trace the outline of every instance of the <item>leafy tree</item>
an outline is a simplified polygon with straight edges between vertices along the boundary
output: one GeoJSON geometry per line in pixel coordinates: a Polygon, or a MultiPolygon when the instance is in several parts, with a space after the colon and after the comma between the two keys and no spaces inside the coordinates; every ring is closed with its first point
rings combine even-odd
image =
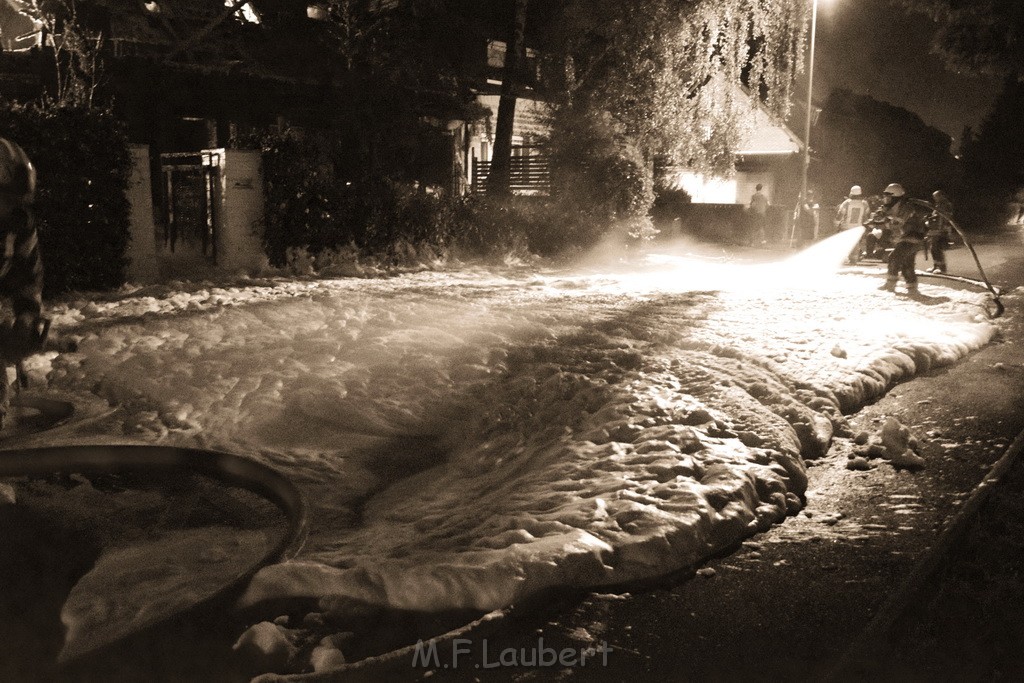
{"type": "Polygon", "coordinates": [[[332,75],[330,86],[324,90],[330,116],[323,122],[345,141],[348,161],[343,175],[353,182],[387,177],[397,180],[414,180],[422,163],[419,152],[421,139],[433,125],[428,116],[440,120],[462,117],[470,119],[480,114],[473,106],[468,83],[459,73],[458,52],[452,48],[453,37],[466,33],[464,16],[446,13],[443,7],[429,0],[405,0],[382,12],[377,0],[332,0],[329,4],[329,39],[326,52],[321,58],[332,75]]]}
{"type": "Polygon", "coordinates": [[[1007,203],[1024,185],[1024,131],[1021,126],[1024,115],[1024,84],[1010,77],[980,127],[977,135],[965,140],[961,153],[967,190],[962,200],[969,225],[975,228],[990,228],[1005,222],[1007,203]]]}
{"type": "Polygon", "coordinates": [[[919,116],[905,109],[844,89],[837,89],[830,94],[823,106],[815,128],[817,161],[812,165],[812,181],[826,198],[844,197],[852,184],[860,184],[868,194],[880,192],[889,182],[901,182],[913,196],[928,197],[937,188],[949,190],[955,176],[955,160],[951,152],[951,139],[943,132],[924,123],[919,116]]]}
{"type": "Polygon", "coordinates": [[[731,171],[732,152],[740,136],[743,117],[758,97],[781,119],[788,112],[794,78],[802,67],[802,52],[807,24],[807,3],[800,0],[698,0],[682,3],[672,0],[646,0],[641,3],[625,3],[614,0],[567,0],[554,28],[559,39],[550,43],[560,71],[554,84],[560,92],[559,103],[568,116],[590,117],[596,112],[608,112],[648,155],[665,154],[697,170],[731,171]]]}
{"type": "Polygon", "coordinates": [[[937,24],[935,46],[947,59],[952,67],[978,73],[1002,76],[1006,83],[976,135],[966,134],[961,146],[964,191],[961,204],[967,225],[976,228],[989,228],[1004,222],[1007,201],[1024,187],[1024,170],[1020,161],[1024,145],[1024,134],[1019,123],[1024,117],[1024,95],[1021,83],[1024,78],[1024,43],[1020,38],[1024,33],[1024,4],[1016,0],[987,0],[983,2],[964,2],[960,0],[900,0],[905,6],[924,13],[937,24]]]}
{"type": "Polygon", "coordinates": [[[734,150],[745,132],[743,127],[758,99],[781,121],[788,112],[795,76],[801,69],[809,6],[801,0],[695,0],[688,2],[661,0],[625,3],[614,0],[563,0],[532,35],[544,55],[543,86],[553,106],[552,181],[558,200],[590,209],[594,220],[604,219],[633,233],[644,233],[635,221],[647,218],[653,203],[653,163],[656,156],[698,171],[728,175],[734,170],[734,150]]]}
{"type": "Polygon", "coordinates": [[[935,47],[946,56],[955,68],[1020,77],[1024,72],[1024,46],[1020,39],[1024,29],[1024,4],[1017,0],[987,0],[983,2],[966,2],[962,0],[899,0],[904,6],[923,13],[934,21],[938,28],[935,38],[935,47]]]}

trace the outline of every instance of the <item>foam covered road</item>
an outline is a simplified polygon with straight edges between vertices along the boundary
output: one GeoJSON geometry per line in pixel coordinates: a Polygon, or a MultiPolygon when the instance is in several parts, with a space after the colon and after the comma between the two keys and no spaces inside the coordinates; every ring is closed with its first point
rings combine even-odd
{"type": "MultiPolygon", "coordinates": [[[[591,659],[586,667],[553,667],[543,671],[509,668],[436,672],[442,680],[737,681],[889,680],[1019,680],[1020,666],[1019,590],[1007,592],[997,581],[1014,581],[1013,577],[990,576],[978,559],[1019,568],[1019,558],[1007,557],[1024,539],[999,536],[1021,530],[1020,519],[987,520],[988,531],[972,541],[993,544],[971,554],[969,581],[960,559],[960,581],[931,581],[915,599],[921,605],[858,652],[848,653],[863,629],[889,600],[897,597],[903,582],[974,488],[1024,426],[1024,332],[1019,291],[1006,296],[1007,319],[999,337],[980,352],[902,384],[850,417],[851,432],[875,431],[892,416],[920,436],[925,467],[919,471],[898,470],[884,463],[863,471],[846,468],[856,444],[839,437],[828,455],[810,466],[806,507],[800,514],[703,565],[696,575],[682,574],[658,587],[627,586],[624,593],[593,593],[581,600],[570,600],[514,622],[504,636],[490,636],[490,649],[534,647],[540,637],[552,648],[608,645],[607,664],[591,659]],[[1018,600],[994,613],[979,610],[986,601],[1018,600]],[[835,669],[845,655],[855,666],[835,669]]],[[[1006,287],[1024,283],[1024,248],[1019,234],[1009,232],[976,245],[991,279],[1006,287]]],[[[1024,485],[1020,463],[993,496],[1015,501],[1024,485]]],[[[966,249],[950,253],[952,272],[974,277],[977,273],[966,249]]]]}

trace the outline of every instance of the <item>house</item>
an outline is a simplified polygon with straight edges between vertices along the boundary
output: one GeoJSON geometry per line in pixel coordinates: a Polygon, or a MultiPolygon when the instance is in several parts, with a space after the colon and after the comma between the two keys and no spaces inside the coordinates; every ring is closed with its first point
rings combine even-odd
{"type": "MultiPolygon", "coordinates": [[[[231,269],[254,265],[260,256],[259,244],[250,237],[261,216],[261,197],[233,203],[232,194],[250,195],[263,189],[258,168],[247,157],[259,154],[239,148],[238,142],[273,129],[332,130],[359,143],[358,132],[337,116],[346,74],[333,23],[326,22],[328,8],[320,3],[285,0],[77,0],[78,23],[89,36],[102,35],[103,80],[100,86],[104,101],[112,101],[119,117],[127,122],[130,140],[136,145],[138,181],[132,183],[133,205],[140,207],[133,219],[151,227],[133,228],[132,248],[154,246],[132,262],[155,258],[162,275],[193,274],[206,268],[231,269]]],[[[394,95],[406,110],[420,116],[419,129],[408,137],[422,148],[409,165],[422,186],[466,187],[460,148],[454,147],[456,122],[470,94],[433,89],[420,83],[394,95]]],[[[24,0],[0,0],[6,11],[3,36],[18,34],[19,40],[0,60],[2,65],[24,62],[10,69],[0,68],[0,83],[23,82],[19,99],[32,99],[53,79],[53,47],[63,45],[62,24],[45,27],[9,10],[24,0]],[[48,73],[30,73],[24,65],[48,62],[48,73]],[[8,32],[7,23],[20,24],[8,32]]],[[[375,14],[396,9],[386,0],[369,7],[369,21],[375,21],[375,14]]]]}
{"type": "Polygon", "coordinates": [[[746,133],[735,154],[734,175],[726,178],[708,176],[678,168],[668,170],[665,182],[671,189],[686,191],[693,203],[716,204],[747,204],[757,184],[761,185],[773,204],[795,206],[800,184],[800,168],[803,146],[802,140],[784,123],[774,120],[762,106],[754,105],[750,110],[749,119],[746,123],[746,133]]]}
{"type": "MultiPolygon", "coordinates": [[[[516,194],[546,194],[550,191],[549,175],[545,145],[550,132],[548,105],[537,94],[534,88],[537,77],[537,52],[527,47],[526,52],[527,63],[523,70],[525,83],[517,98],[512,138],[511,190],[516,194]]],[[[479,74],[473,89],[475,101],[486,113],[484,117],[469,125],[464,145],[466,189],[476,193],[486,192],[486,180],[494,150],[494,125],[497,119],[507,46],[504,41],[489,39],[486,43],[486,58],[484,71],[479,74]]]]}
{"type": "Polygon", "coordinates": [[[733,174],[727,177],[715,177],[693,172],[681,167],[663,167],[659,173],[660,192],[655,208],[655,222],[666,236],[687,235],[710,241],[746,243],[749,237],[749,219],[745,210],[758,184],[770,200],[768,241],[780,242],[788,232],[800,190],[803,155],[803,142],[786,124],[775,119],[758,103],[749,108],[749,118],[745,125],[746,133],[734,156],[733,174]]]}

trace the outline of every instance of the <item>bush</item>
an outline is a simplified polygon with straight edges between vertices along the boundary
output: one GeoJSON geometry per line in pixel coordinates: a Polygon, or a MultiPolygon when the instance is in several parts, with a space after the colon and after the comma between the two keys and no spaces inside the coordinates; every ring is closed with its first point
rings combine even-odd
{"type": "Polygon", "coordinates": [[[462,252],[491,258],[508,256],[522,258],[531,255],[546,257],[558,257],[576,253],[597,243],[609,227],[609,222],[596,219],[591,215],[546,197],[515,196],[498,200],[480,196],[473,196],[464,201],[457,209],[451,243],[462,252]]]}
{"type": "Polygon", "coordinates": [[[347,253],[352,249],[383,262],[400,263],[409,259],[410,252],[421,253],[426,247],[441,252],[449,242],[456,220],[457,202],[440,194],[425,192],[412,182],[401,182],[387,178],[346,177],[345,172],[344,149],[329,132],[287,130],[279,133],[271,133],[248,143],[262,150],[266,201],[264,245],[270,263],[279,267],[287,265],[297,249],[306,250],[314,260],[321,253],[330,262],[334,257],[330,254],[347,253]]]}
{"type": "Polygon", "coordinates": [[[352,231],[345,228],[342,215],[344,204],[340,179],[336,177],[330,141],[325,138],[313,138],[290,131],[278,134],[271,134],[250,142],[262,151],[264,186],[266,197],[263,240],[265,250],[271,263],[276,266],[284,266],[288,260],[289,248],[304,247],[315,253],[323,249],[333,247],[351,240],[352,231]]]}
{"type": "Polygon", "coordinates": [[[23,147],[37,169],[38,181],[36,216],[45,271],[45,292],[49,295],[72,290],[99,290],[116,288],[125,282],[128,261],[126,253],[130,236],[130,208],[126,193],[132,164],[124,126],[108,112],[78,107],[49,104],[25,105],[2,103],[0,107],[0,131],[23,147]]]}
{"type": "Polygon", "coordinates": [[[383,177],[349,177],[342,147],[329,132],[289,130],[269,134],[248,144],[262,149],[267,208],[263,243],[271,264],[299,271],[348,270],[356,260],[388,266],[407,266],[442,260],[453,248],[466,257],[559,256],[596,246],[610,229],[620,234],[624,241],[649,239],[654,231],[648,215],[654,197],[650,170],[641,153],[602,119],[590,120],[573,130],[575,137],[565,141],[560,175],[562,191],[554,197],[514,197],[498,199],[476,196],[463,199],[425,191],[415,183],[383,177]]]}
{"type": "Polygon", "coordinates": [[[564,211],[573,211],[588,214],[597,221],[612,225],[617,221],[648,216],[654,203],[653,165],[649,163],[642,152],[608,114],[580,114],[571,110],[564,110],[555,117],[551,148],[552,178],[555,198],[564,211]]]}

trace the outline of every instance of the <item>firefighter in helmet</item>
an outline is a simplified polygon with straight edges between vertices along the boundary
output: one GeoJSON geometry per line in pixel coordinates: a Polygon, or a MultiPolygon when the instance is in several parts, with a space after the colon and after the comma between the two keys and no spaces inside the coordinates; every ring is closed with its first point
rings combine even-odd
{"type": "Polygon", "coordinates": [[[35,192],[36,176],[34,167],[22,148],[13,142],[0,137],[0,243],[4,252],[0,261],[0,295],[5,303],[3,319],[0,323],[0,364],[4,372],[0,375],[0,427],[6,416],[9,404],[11,384],[6,371],[9,366],[19,367],[23,359],[42,349],[47,325],[41,314],[42,306],[43,270],[38,241],[31,208],[35,192]]]}
{"type": "Polygon", "coordinates": [[[870,206],[867,200],[863,197],[862,188],[858,185],[852,185],[849,194],[839,206],[836,212],[835,223],[837,230],[841,232],[856,227],[863,227],[869,218],[870,206]]]}
{"type": "Polygon", "coordinates": [[[941,190],[936,190],[932,194],[934,209],[927,222],[929,229],[927,236],[928,251],[933,261],[933,267],[928,271],[935,273],[946,273],[947,267],[945,252],[950,239],[951,229],[950,218],[953,212],[953,207],[951,202],[941,190]]]}
{"type": "MultiPolygon", "coordinates": [[[[838,206],[834,222],[837,232],[841,232],[855,228],[863,228],[869,217],[870,205],[863,195],[860,185],[853,185],[850,189],[849,196],[838,206]]],[[[863,237],[848,258],[848,262],[852,264],[858,262],[861,256],[863,237]]]]}
{"type": "Polygon", "coordinates": [[[898,183],[892,183],[884,189],[882,211],[895,240],[895,247],[887,262],[887,280],[879,289],[893,292],[901,274],[904,278],[908,293],[915,296],[918,292],[917,278],[915,262],[917,252],[922,249],[927,231],[926,222],[927,214],[910,201],[904,188],[898,183]]]}

